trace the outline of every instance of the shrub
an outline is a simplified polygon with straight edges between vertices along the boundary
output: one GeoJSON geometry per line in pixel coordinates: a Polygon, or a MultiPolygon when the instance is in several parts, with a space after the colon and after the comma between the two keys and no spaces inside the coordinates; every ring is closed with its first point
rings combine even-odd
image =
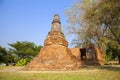
{"type": "Polygon", "coordinates": [[[16,66],[23,66],[27,64],[27,63],[31,61],[31,58],[24,58],[26,59],[23,58],[19,60],[16,64],[16,66]]]}

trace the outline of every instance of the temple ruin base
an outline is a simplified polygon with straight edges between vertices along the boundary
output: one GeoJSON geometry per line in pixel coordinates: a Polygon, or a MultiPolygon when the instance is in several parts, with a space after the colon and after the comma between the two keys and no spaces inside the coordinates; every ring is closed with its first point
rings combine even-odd
{"type": "Polygon", "coordinates": [[[71,70],[80,69],[78,68],[83,67],[83,64],[79,61],[81,60],[79,60],[74,56],[72,54],[70,49],[64,46],[60,45],[49,45],[51,46],[46,46],[42,48],[38,56],[35,57],[30,63],[25,66],[25,69],[28,70],[71,70]]]}
{"type": "Polygon", "coordinates": [[[47,38],[45,39],[43,48],[40,51],[40,52],[31,62],[26,65],[24,69],[27,70],[75,70],[85,66],[86,65],[97,65],[102,64],[102,56],[101,52],[98,48],[93,46],[94,45],[91,45],[84,49],[76,48],[69,49],[68,47],[68,43],[67,40],[66,40],[64,35],[61,30],[61,24],[59,16],[56,14],[54,17],[51,27],[51,31],[48,34],[47,38]]]}

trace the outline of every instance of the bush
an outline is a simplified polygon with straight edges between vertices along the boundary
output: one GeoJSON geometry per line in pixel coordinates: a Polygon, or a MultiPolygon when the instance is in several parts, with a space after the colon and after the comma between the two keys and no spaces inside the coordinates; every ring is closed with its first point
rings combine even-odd
{"type": "Polygon", "coordinates": [[[106,55],[105,56],[105,64],[109,62],[112,58],[112,54],[110,53],[106,55]]]}
{"type": "Polygon", "coordinates": [[[23,66],[27,64],[27,63],[31,61],[31,58],[24,58],[26,59],[23,58],[19,60],[16,64],[16,66],[23,66]]]}

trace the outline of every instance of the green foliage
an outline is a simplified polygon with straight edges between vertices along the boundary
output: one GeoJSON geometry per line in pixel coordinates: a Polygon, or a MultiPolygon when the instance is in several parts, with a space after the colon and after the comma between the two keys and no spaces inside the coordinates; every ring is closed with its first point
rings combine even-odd
{"type": "Polygon", "coordinates": [[[13,58],[12,54],[8,53],[8,51],[4,48],[1,46],[0,47],[0,63],[4,63],[8,64],[9,63],[13,63],[14,61],[14,56],[13,58]]]}
{"type": "Polygon", "coordinates": [[[16,43],[10,44],[9,44],[12,48],[9,49],[9,52],[13,54],[17,54],[14,56],[16,61],[15,62],[19,61],[20,59],[25,58],[31,57],[31,58],[37,55],[42,47],[43,46],[38,46],[31,42],[23,41],[21,42],[17,41],[16,43]],[[17,55],[17,56],[16,57],[16,55],[17,55]],[[17,59],[17,57],[18,57],[18,58],[17,59]]]}
{"type": "Polygon", "coordinates": [[[0,47],[0,63],[4,62],[5,57],[4,59],[4,57],[7,53],[6,49],[1,46],[0,47]]]}
{"type": "Polygon", "coordinates": [[[7,52],[5,48],[1,46],[0,47],[0,55],[4,55],[8,53],[7,52]]]}
{"type": "Polygon", "coordinates": [[[113,61],[115,58],[119,58],[120,54],[120,45],[117,44],[119,43],[117,43],[113,41],[107,45],[107,54],[108,56],[111,52],[112,56],[113,61]]]}
{"type": "Polygon", "coordinates": [[[10,63],[14,63],[14,57],[12,55],[8,54],[2,57],[4,57],[4,63],[8,63],[6,64],[10,63]]]}
{"type": "Polygon", "coordinates": [[[21,42],[17,41],[16,43],[10,44],[9,44],[12,48],[9,49],[14,53],[17,54],[22,57],[29,56],[34,56],[38,54],[40,49],[43,47],[41,46],[37,46],[33,43],[31,42],[23,41],[21,42]]]}
{"type": "Polygon", "coordinates": [[[16,66],[24,66],[26,64],[26,60],[24,59],[20,59],[16,64],[16,66]]]}
{"type": "MultiPolygon", "coordinates": [[[[83,45],[88,42],[93,44],[99,47],[104,54],[105,55],[107,49],[107,45],[110,44],[112,44],[111,49],[117,50],[115,52],[112,51],[113,54],[117,56],[119,56],[120,54],[120,46],[119,48],[120,42],[120,6],[120,0],[82,0],[82,2],[78,2],[73,5],[70,9],[66,10],[66,14],[68,18],[68,22],[70,23],[71,27],[69,28],[73,29],[68,31],[73,31],[70,33],[75,33],[76,37],[77,36],[76,40],[81,41],[80,43],[83,43],[83,45]],[[116,52],[117,51],[117,54],[116,52]]],[[[119,58],[119,62],[120,64],[120,60],[119,58]]],[[[104,56],[105,58],[107,57],[105,56],[104,56]]],[[[77,41],[76,44],[78,43],[77,41]]],[[[108,57],[107,58],[109,61],[108,57]]]]}
{"type": "Polygon", "coordinates": [[[31,61],[31,58],[24,58],[26,59],[23,58],[19,60],[16,64],[16,66],[23,66],[27,64],[27,63],[31,61]]]}
{"type": "Polygon", "coordinates": [[[17,65],[21,64],[19,65],[24,65],[32,59],[29,58],[32,58],[37,55],[42,47],[43,46],[38,46],[31,42],[23,41],[22,42],[18,41],[16,43],[10,44],[8,44],[12,47],[7,50],[5,48],[1,46],[0,47],[0,63],[5,63],[6,64],[13,63],[13,64],[17,63],[17,65]]]}
{"type": "MultiPolygon", "coordinates": [[[[107,63],[111,60],[112,60],[112,53],[110,53],[105,55],[105,62],[104,63],[106,64],[107,63]]],[[[108,53],[108,52],[107,52],[108,53]]]]}

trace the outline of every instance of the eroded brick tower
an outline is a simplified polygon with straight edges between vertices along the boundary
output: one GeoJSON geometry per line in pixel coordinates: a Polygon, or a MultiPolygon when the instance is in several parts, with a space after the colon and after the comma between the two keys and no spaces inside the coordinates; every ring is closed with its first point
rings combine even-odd
{"type": "Polygon", "coordinates": [[[64,34],[62,32],[61,28],[61,24],[60,19],[58,14],[55,14],[53,20],[50,32],[49,32],[47,37],[44,42],[44,47],[41,49],[39,54],[29,63],[25,66],[25,69],[28,70],[68,70],[77,69],[81,66],[81,62],[80,61],[76,59],[76,57],[72,55],[71,51],[68,47],[68,43],[66,39],[65,38],[64,34]]]}
{"type": "Polygon", "coordinates": [[[61,30],[61,24],[60,19],[58,14],[55,14],[54,17],[51,27],[51,31],[49,32],[47,37],[44,43],[44,46],[54,45],[52,44],[56,45],[54,44],[58,45],[62,45],[68,47],[68,42],[66,40],[64,35],[61,30]]]}

